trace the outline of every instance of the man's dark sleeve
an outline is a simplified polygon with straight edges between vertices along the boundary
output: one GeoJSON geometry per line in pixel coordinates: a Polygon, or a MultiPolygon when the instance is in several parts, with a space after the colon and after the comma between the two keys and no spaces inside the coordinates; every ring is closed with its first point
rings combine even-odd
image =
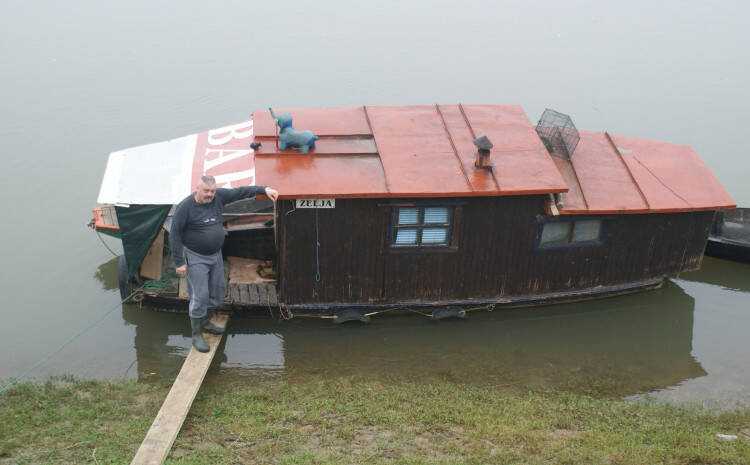
{"type": "Polygon", "coordinates": [[[176,209],[173,218],[169,234],[170,240],[170,247],[175,267],[177,268],[185,264],[182,237],[181,237],[185,227],[187,219],[187,207],[181,204],[176,209]]]}
{"type": "Polygon", "coordinates": [[[264,194],[266,187],[264,186],[242,186],[244,187],[232,188],[233,189],[220,188],[216,190],[216,194],[221,200],[223,204],[231,203],[241,199],[254,197],[258,194],[264,194]]]}

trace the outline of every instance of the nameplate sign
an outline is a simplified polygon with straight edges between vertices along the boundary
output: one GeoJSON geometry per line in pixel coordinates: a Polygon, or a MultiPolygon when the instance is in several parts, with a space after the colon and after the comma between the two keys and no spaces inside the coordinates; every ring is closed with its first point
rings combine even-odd
{"type": "Polygon", "coordinates": [[[296,208],[335,208],[335,199],[296,199],[296,208]]]}

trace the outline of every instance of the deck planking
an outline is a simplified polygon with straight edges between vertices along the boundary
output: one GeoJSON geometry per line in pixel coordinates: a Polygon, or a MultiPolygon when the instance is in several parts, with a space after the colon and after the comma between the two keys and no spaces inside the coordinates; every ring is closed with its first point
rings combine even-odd
{"type": "Polygon", "coordinates": [[[274,306],[278,305],[278,297],[274,283],[230,283],[228,291],[228,299],[231,304],[241,306],[274,306]]]}
{"type": "Polygon", "coordinates": [[[278,298],[275,286],[268,286],[267,289],[268,292],[267,297],[268,298],[267,303],[270,305],[277,305],[278,303],[278,298]]]}

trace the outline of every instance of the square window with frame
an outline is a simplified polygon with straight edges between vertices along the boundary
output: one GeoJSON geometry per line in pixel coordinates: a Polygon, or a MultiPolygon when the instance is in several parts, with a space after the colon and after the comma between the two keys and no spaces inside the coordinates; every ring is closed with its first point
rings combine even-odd
{"type": "Polygon", "coordinates": [[[574,221],[566,220],[545,222],[541,224],[541,232],[539,238],[539,248],[543,249],[582,245],[591,245],[600,243],[602,227],[602,220],[598,219],[587,219],[574,221]]]}
{"type": "Polygon", "coordinates": [[[400,206],[393,209],[390,243],[391,248],[446,248],[452,245],[454,207],[450,206],[400,206]]]}

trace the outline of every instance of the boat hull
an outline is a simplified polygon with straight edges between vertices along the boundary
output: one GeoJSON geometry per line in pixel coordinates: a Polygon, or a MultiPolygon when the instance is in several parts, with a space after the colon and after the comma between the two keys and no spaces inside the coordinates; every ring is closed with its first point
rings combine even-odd
{"type": "Polygon", "coordinates": [[[745,244],[729,240],[714,236],[710,236],[706,246],[705,255],[739,262],[750,263],[750,244],[745,244]]]}
{"type": "MultiPolygon", "coordinates": [[[[273,317],[278,315],[291,316],[331,317],[343,311],[353,311],[365,314],[400,313],[423,313],[448,307],[462,308],[468,310],[492,310],[506,308],[531,307],[576,302],[620,296],[660,288],[667,278],[661,277],[652,279],[610,286],[599,286],[583,289],[540,294],[456,300],[424,301],[415,300],[373,304],[347,303],[280,305],[245,305],[227,300],[226,309],[273,317]]],[[[187,312],[187,301],[172,295],[144,294],[142,301],[156,311],[187,312]]]]}

